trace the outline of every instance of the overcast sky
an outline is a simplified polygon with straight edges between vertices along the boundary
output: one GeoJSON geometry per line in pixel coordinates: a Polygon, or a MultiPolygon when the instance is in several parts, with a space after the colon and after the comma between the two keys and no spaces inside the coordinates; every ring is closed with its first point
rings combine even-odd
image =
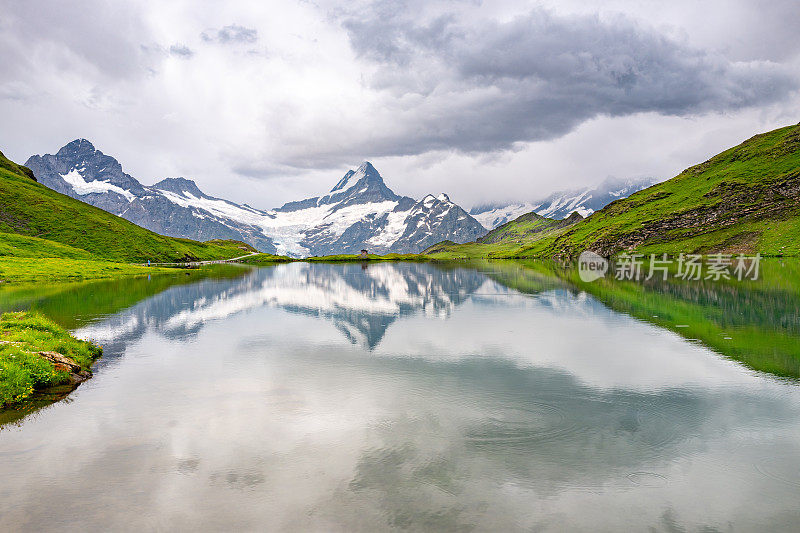
{"type": "Polygon", "coordinates": [[[466,207],[489,201],[536,199],[555,190],[598,183],[609,176],[667,178],[756,133],[800,121],[800,2],[743,0],[463,1],[202,1],[0,0],[0,150],[20,163],[33,154],[53,153],[72,139],[87,138],[146,185],[173,175],[194,179],[207,193],[265,208],[328,191],[346,171],[368,158],[395,192],[415,196],[444,192],[466,207]]]}

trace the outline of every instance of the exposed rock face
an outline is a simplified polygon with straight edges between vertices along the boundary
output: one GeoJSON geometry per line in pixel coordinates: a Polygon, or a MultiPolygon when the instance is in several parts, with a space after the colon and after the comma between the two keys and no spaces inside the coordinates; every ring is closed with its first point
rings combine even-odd
{"type": "Polygon", "coordinates": [[[365,248],[374,253],[399,252],[419,252],[430,244],[446,239],[461,242],[472,241],[486,232],[479,222],[443,195],[437,197],[429,196],[419,202],[409,197],[399,196],[387,187],[378,171],[367,161],[357,169],[348,171],[326,195],[288,203],[274,210],[261,210],[210,196],[202,192],[193,181],[183,178],[168,178],[152,186],[144,186],[124,171],[118,161],[96,149],[88,140],[72,141],[54,155],[32,156],[27,163],[43,184],[58,191],[106,210],[160,234],[203,240],[218,238],[242,240],[265,252],[296,256],[356,253],[365,248]]]}
{"type": "Polygon", "coordinates": [[[123,172],[122,167],[117,160],[95,149],[91,143],[83,138],[65,145],[55,155],[35,156],[28,159],[26,166],[30,167],[41,183],[57,191],[81,200],[111,212],[124,211],[132,198],[144,196],[146,192],[145,188],[134,178],[123,172]]]}
{"type": "Polygon", "coordinates": [[[54,155],[32,156],[27,163],[41,183],[57,191],[110,212],[148,229],[167,236],[189,238],[202,241],[216,238],[242,240],[266,252],[274,252],[275,248],[270,239],[256,226],[224,216],[214,210],[205,209],[185,203],[176,202],[163,192],[187,191],[200,201],[204,200],[222,210],[228,208],[233,211],[241,209],[238,205],[204,195],[191,180],[180,178],[165,180],[151,187],[143,186],[138,180],[123,172],[121,164],[115,159],[97,150],[88,140],[80,139],[67,144],[54,155]]]}
{"type": "Polygon", "coordinates": [[[449,240],[461,243],[474,241],[487,232],[484,228],[464,210],[450,200],[446,194],[442,193],[437,197],[429,195],[415,205],[409,212],[404,233],[391,247],[391,252],[406,253],[423,250],[434,244],[445,240],[449,240]]]}

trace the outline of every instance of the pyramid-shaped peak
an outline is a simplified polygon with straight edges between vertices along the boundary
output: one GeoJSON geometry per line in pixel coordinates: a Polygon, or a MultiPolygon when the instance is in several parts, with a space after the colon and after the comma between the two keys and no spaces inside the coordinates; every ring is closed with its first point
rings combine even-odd
{"type": "Polygon", "coordinates": [[[381,175],[373,165],[368,161],[363,161],[354,174],[357,179],[366,178],[370,181],[383,181],[381,175]]]}
{"type": "Polygon", "coordinates": [[[380,174],[369,161],[364,161],[355,171],[349,170],[337,184],[331,189],[330,193],[345,191],[356,185],[360,181],[365,178],[368,183],[378,183],[383,184],[383,180],[380,174]]]}

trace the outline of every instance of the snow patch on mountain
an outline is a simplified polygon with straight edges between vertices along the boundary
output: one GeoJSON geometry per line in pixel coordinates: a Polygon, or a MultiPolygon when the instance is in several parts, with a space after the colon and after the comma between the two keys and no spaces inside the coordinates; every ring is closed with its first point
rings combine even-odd
{"type": "Polygon", "coordinates": [[[340,238],[348,228],[369,217],[378,217],[389,213],[398,206],[398,202],[389,200],[388,201],[350,205],[343,207],[338,203],[321,205],[304,209],[289,211],[270,211],[271,218],[263,219],[257,223],[265,232],[276,240],[276,246],[279,253],[295,256],[300,256],[315,253],[314,248],[307,243],[308,231],[311,227],[316,229],[316,240],[335,242],[340,238]]]}
{"type": "Polygon", "coordinates": [[[496,206],[488,206],[473,208],[470,212],[486,229],[493,229],[507,222],[515,219],[530,212],[535,211],[541,207],[542,203],[536,203],[524,202],[522,203],[514,203],[506,205],[496,206]]]}
{"type": "Polygon", "coordinates": [[[32,156],[26,164],[43,184],[60,192],[90,203],[158,233],[171,236],[205,240],[217,238],[244,240],[262,251],[296,256],[356,253],[364,247],[375,253],[398,252],[402,253],[417,252],[441,240],[465,242],[474,240],[487,232],[481,224],[442,193],[437,197],[430,195],[420,202],[396,194],[387,187],[378,171],[366,160],[355,170],[349,170],[326,195],[288,203],[273,210],[261,210],[207,195],[191,180],[183,178],[167,178],[152,186],[145,186],[123,171],[119,161],[96,150],[89,141],[81,139],[67,144],[54,155],[32,156]]]}
{"type": "Polygon", "coordinates": [[[102,194],[112,192],[120,195],[124,197],[130,202],[136,197],[128,191],[106,181],[95,181],[87,182],[81,173],[85,171],[85,167],[82,168],[74,168],[65,174],[60,175],[65,182],[70,185],[75,193],[80,196],[96,193],[102,194]]]}
{"type": "Polygon", "coordinates": [[[267,214],[243,207],[224,200],[208,197],[198,197],[188,191],[183,191],[181,195],[167,190],[154,189],[159,193],[173,203],[182,207],[191,207],[200,209],[218,217],[227,218],[247,224],[258,224],[267,214]]]}

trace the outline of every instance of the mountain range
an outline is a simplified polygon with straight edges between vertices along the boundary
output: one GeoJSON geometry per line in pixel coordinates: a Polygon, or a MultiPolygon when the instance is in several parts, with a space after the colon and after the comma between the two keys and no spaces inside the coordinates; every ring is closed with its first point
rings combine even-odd
{"type": "Polygon", "coordinates": [[[99,208],[64,195],[38,182],[30,170],[9,160],[0,152],[0,283],[11,280],[31,280],[38,276],[50,279],[77,280],[95,277],[146,274],[147,270],[129,264],[148,262],[183,262],[226,259],[244,256],[256,252],[254,248],[241,241],[215,239],[203,242],[159,235],[99,208]]]}
{"type": "MultiPolygon", "coordinates": [[[[146,187],[125,173],[117,161],[95,150],[88,141],[75,141],[53,156],[35,156],[28,161],[35,171],[0,156],[0,281],[46,279],[86,279],[140,274],[139,266],[121,263],[180,262],[234,258],[250,262],[254,247],[236,239],[210,239],[204,242],[157,234],[105,210],[116,210],[128,216],[145,213],[153,223],[167,225],[153,211],[160,203],[171,216],[214,222],[232,232],[252,232],[268,246],[306,250],[337,246],[344,248],[365,242],[382,248],[419,246],[442,239],[425,249],[424,256],[434,259],[477,258],[571,258],[588,249],[608,258],[623,251],[660,254],[741,253],[771,256],[798,256],[800,249],[800,124],[760,134],[664,181],[611,203],[584,219],[577,211],[561,221],[531,212],[488,232],[444,195],[424,197],[420,202],[392,193],[369,162],[348,173],[324,196],[289,203],[276,210],[264,211],[204,195],[191,180],[173,178],[146,187]],[[321,219],[325,222],[312,228],[307,221],[321,219]],[[456,234],[464,245],[446,238],[456,234]],[[96,206],[74,198],[91,200],[96,206]]],[[[261,254],[253,262],[287,260],[261,254]]],[[[200,226],[213,231],[215,226],[200,226]]]]}
{"type": "Polygon", "coordinates": [[[523,216],[501,226],[471,244],[442,243],[427,250],[428,254],[439,259],[478,257],[507,258],[575,258],[587,249],[607,258],[624,252],[678,256],[682,254],[741,254],[769,256],[798,256],[800,250],[800,123],[759,134],[700,163],[686,169],[676,176],[609,204],[584,219],[565,220],[563,225],[554,224],[552,220],[523,216]]]}
{"type": "Polygon", "coordinates": [[[544,217],[555,219],[565,219],[576,212],[584,218],[601,209],[611,202],[627,197],[658,182],[655,178],[621,179],[610,177],[597,186],[588,188],[559,191],[551,194],[543,199],[527,202],[505,204],[497,203],[485,204],[473,207],[469,212],[476,219],[488,230],[492,230],[525,214],[533,212],[544,217]]]}
{"type": "Polygon", "coordinates": [[[349,170],[327,194],[289,203],[273,210],[262,210],[207,195],[191,180],[183,178],[169,178],[147,187],[125,172],[117,160],[96,149],[89,140],[79,139],[64,146],[54,155],[34,155],[25,163],[41,183],[57,191],[110,212],[160,234],[197,240],[234,239],[246,242],[264,252],[298,256],[355,253],[365,248],[374,253],[407,253],[418,252],[440,241],[470,242],[485,234],[486,230],[478,221],[443,193],[437,196],[429,195],[420,200],[398,195],[387,187],[378,171],[367,161],[354,170],[349,170]]]}

